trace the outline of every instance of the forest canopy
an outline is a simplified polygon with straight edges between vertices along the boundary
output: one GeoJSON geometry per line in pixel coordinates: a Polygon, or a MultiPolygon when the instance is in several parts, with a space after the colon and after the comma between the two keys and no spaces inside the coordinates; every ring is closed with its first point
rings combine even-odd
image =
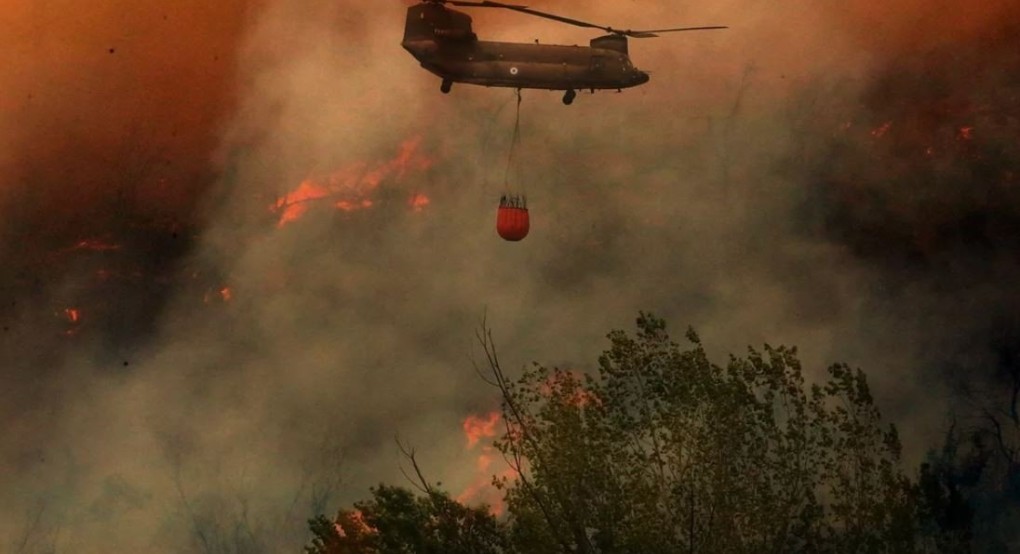
{"type": "Polygon", "coordinates": [[[493,476],[493,485],[502,492],[506,512],[497,518],[486,506],[464,506],[422,478],[416,491],[384,484],[371,490],[372,498],[339,511],[333,519],[321,515],[310,522],[313,536],[307,554],[428,552],[611,553],[853,553],[968,552],[970,514],[946,477],[925,463],[917,478],[902,467],[897,429],[882,420],[863,371],[841,364],[830,365],[824,382],[808,383],[794,348],[765,346],[719,365],[711,362],[697,334],[689,329],[683,346],[671,339],[661,318],[641,313],[635,334],[614,330],[594,370],[583,373],[533,364],[513,378],[502,368],[490,330],[483,328],[479,335],[486,357],[484,376],[501,394],[504,429],[494,444],[512,470],[508,476],[493,476]]]}

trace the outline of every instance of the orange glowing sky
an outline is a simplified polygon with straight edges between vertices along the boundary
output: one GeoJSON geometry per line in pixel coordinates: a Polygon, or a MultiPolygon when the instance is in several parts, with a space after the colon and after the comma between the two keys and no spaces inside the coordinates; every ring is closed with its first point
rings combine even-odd
{"type": "Polygon", "coordinates": [[[210,3],[191,0],[156,5],[118,0],[96,2],[0,0],[0,109],[0,128],[8,144],[0,143],[0,199],[24,204],[44,204],[57,219],[80,224],[80,214],[103,209],[113,193],[137,209],[182,215],[190,210],[211,179],[201,177],[209,172],[221,124],[233,105],[237,47],[250,1],[238,0],[210,3]]]}

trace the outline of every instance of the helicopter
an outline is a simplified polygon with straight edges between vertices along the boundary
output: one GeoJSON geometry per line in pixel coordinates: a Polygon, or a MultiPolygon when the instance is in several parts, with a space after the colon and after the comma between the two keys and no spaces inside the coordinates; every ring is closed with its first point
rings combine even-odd
{"type": "Polygon", "coordinates": [[[638,86],[649,82],[649,74],[634,67],[628,53],[628,38],[652,38],[660,33],[722,29],[726,26],[687,27],[649,30],[621,30],[534,10],[524,6],[485,0],[425,0],[408,8],[402,45],[425,69],[442,78],[440,90],[445,94],[450,92],[455,82],[492,87],[506,87],[520,89],[564,90],[563,103],[569,106],[575,100],[577,90],[618,90],[638,86]],[[592,39],[589,47],[481,41],[473,31],[471,17],[465,13],[448,8],[446,4],[462,7],[507,9],[576,26],[603,30],[609,34],[592,39]]]}

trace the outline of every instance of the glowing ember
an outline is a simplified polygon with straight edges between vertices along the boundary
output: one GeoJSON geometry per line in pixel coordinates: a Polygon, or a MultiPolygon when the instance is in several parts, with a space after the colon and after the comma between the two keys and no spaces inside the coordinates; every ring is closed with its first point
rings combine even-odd
{"type": "Polygon", "coordinates": [[[431,202],[430,198],[425,195],[420,193],[416,193],[409,199],[409,204],[412,209],[417,212],[423,211],[431,202]]]}
{"type": "Polygon", "coordinates": [[[354,211],[360,209],[369,208],[373,206],[373,201],[368,199],[364,199],[359,202],[355,202],[344,200],[336,202],[335,207],[342,211],[354,211]]]}
{"type": "Polygon", "coordinates": [[[75,244],[72,248],[74,250],[86,250],[102,252],[107,251],[114,251],[122,249],[120,245],[107,242],[100,239],[91,238],[82,240],[75,244]]]}
{"type": "Polygon", "coordinates": [[[869,133],[875,138],[879,138],[886,134],[892,126],[892,122],[889,121],[876,128],[869,133]]]}
{"type": "Polygon", "coordinates": [[[970,140],[973,138],[973,134],[974,126],[965,126],[958,129],[957,136],[957,140],[970,140]]]}
{"type": "MultiPolygon", "coordinates": [[[[270,208],[272,212],[279,213],[278,228],[302,217],[308,210],[310,203],[326,199],[331,200],[335,209],[348,212],[370,208],[375,204],[370,196],[377,187],[388,178],[402,178],[410,171],[423,171],[432,166],[432,160],[419,153],[421,138],[413,138],[402,143],[399,151],[393,159],[372,165],[362,162],[356,163],[326,175],[310,177],[301,182],[296,189],[277,200],[270,208]]],[[[419,209],[429,202],[423,195],[425,204],[411,204],[414,209],[419,209]]]]}
{"type": "Polygon", "coordinates": [[[211,288],[206,291],[203,296],[203,302],[206,304],[210,304],[215,301],[218,300],[224,303],[230,302],[233,297],[233,291],[228,285],[220,288],[211,288]]]}
{"type": "Polygon", "coordinates": [[[79,324],[81,320],[81,311],[77,308],[73,307],[69,307],[64,309],[61,315],[70,325],[70,327],[63,331],[63,335],[70,337],[76,336],[80,329],[79,324]]]}

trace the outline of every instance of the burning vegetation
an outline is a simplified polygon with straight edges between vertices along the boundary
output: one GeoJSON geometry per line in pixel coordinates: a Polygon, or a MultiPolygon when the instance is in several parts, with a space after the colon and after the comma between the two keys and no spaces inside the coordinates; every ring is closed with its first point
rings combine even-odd
{"type": "MultiPolygon", "coordinates": [[[[978,256],[992,254],[992,250],[1020,252],[1020,115],[1020,34],[1017,26],[1008,25],[995,32],[960,42],[948,43],[931,50],[895,57],[872,78],[861,99],[862,112],[854,109],[850,118],[840,122],[822,118],[833,132],[815,131],[833,137],[814,157],[814,193],[808,209],[819,217],[823,230],[863,258],[892,261],[906,260],[930,261],[947,256],[957,258],[965,251],[978,256]]],[[[830,115],[838,117],[848,111],[836,109],[830,115]]]]}
{"type": "MultiPolygon", "coordinates": [[[[75,286],[65,287],[52,309],[54,334],[66,337],[77,337],[85,330],[105,335],[115,343],[135,341],[145,329],[152,330],[162,308],[171,291],[180,296],[190,296],[203,305],[226,305],[234,300],[237,292],[230,284],[230,276],[195,265],[189,258],[199,234],[199,220],[167,219],[125,206],[126,210],[104,220],[105,205],[83,207],[95,211],[85,230],[88,234],[79,238],[66,238],[72,231],[52,237],[53,246],[36,245],[40,248],[10,260],[2,276],[7,282],[7,292],[21,295],[63,281],[73,282],[75,286]]],[[[357,162],[318,177],[310,177],[269,205],[276,227],[283,227],[300,219],[313,209],[330,209],[342,212],[366,210],[376,206],[380,187],[390,188],[385,197],[405,195],[405,210],[422,213],[431,203],[431,197],[418,189],[422,176],[435,162],[423,152],[421,137],[414,137],[400,143],[390,159],[357,162]]],[[[7,331],[16,330],[17,325],[8,324],[7,331]]]]}
{"type": "Polygon", "coordinates": [[[921,489],[933,499],[929,508],[947,534],[938,540],[942,552],[996,552],[1016,549],[1020,469],[1020,422],[1017,418],[1020,378],[1020,280],[1020,19],[1015,7],[986,27],[922,51],[916,50],[886,59],[868,80],[857,104],[834,108],[814,121],[819,126],[808,134],[828,137],[805,155],[810,193],[803,207],[810,229],[833,242],[873,275],[872,305],[865,308],[867,316],[889,320],[895,335],[916,334],[919,345],[899,337],[889,345],[917,348],[918,380],[947,387],[951,408],[943,445],[933,449],[921,469],[921,489]]]}
{"type": "MultiPolygon", "coordinates": [[[[876,552],[919,552],[925,538],[913,522],[915,503],[922,503],[900,465],[900,445],[895,427],[885,427],[873,402],[864,374],[842,365],[833,366],[824,385],[807,386],[794,349],[768,347],[762,352],[751,350],[746,359],[731,358],[726,368],[711,364],[694,331],[689,331],[687,349],[670,340],[663,321],[642,313],[636,336],[616,330],[609,335],[611,345],[588,378],[578,378],[574,372],[535,365],[513,380],[502,371],[489,334],[484,343],[493,383],[502,394],[503,413],[469,418],[463,424],[469,442],[493,432],[502,418],[504,424],[491,444],[512,471],[490,478],[499,503],[488,513],[462,504],[478,500],[472,487],[455,503],[422,479],[422,495],[384,486],[373,490],[373,500],[354,504],[372,530],[367,536],[340,535],[324,516],[314,521],[311,554],[368,553],[385,551],[384,545],[400,545],[393,550],[461,552],[758,552],[780,543],[784,552],[856,552],[866,544],[882,545],[876,552]],[[391,525],[410,518],[422,520],[413,529],[391,525]]],[[[352,510],[343,509],[335,519],[346,531],[352,510]]]]}
{"type": "MultiPolygon", "coordinates": [[[[348,212],[371,208],[375,202],[372,196],[379,185],[386,180],[392,180],[398,183],[410,174],[423,172],[433,166],[433,161],[420,152],[422,139],[418,137],[404,141],[395,157],[387,161],[371,163],[359,162],[322,176],[306,178],[292,191],[277,199],[269,209],[279,216],[277,227],[282,227],[300,218],[314,205],[326,205],[343,212],[348,212]]],[[[431,201],[424,193],[414,192],[409,196],[408,204],[415,211],[422,211],[431,201]]]]}

